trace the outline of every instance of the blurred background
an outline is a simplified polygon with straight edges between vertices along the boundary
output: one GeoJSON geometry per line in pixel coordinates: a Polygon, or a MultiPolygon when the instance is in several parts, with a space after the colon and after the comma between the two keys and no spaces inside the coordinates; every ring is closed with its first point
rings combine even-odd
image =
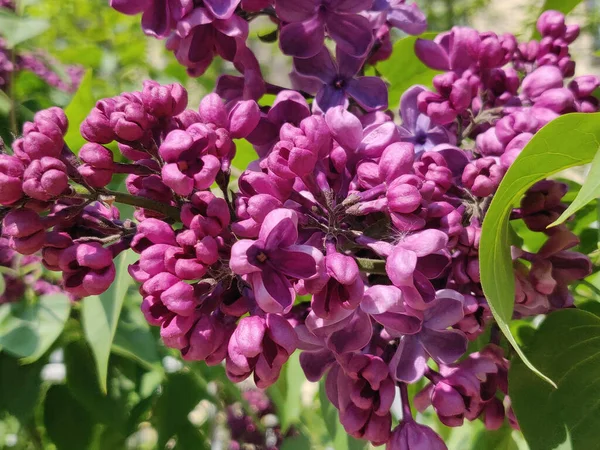
{"type": "MultiPolygon", "coordinates": [[[[112,349],[106,395],[97,383],[93,359],[80,326],[77,305],[66,322],[66,327],[48,353],[33,364],[21,367],[14,357],[0,351],[0,449],[173,449],[265,449],[302,450],[306,449],[359,450],[365,445],[346,436],[337,420],[337,412],[326,399],[321,384],[305,382],[298,360],[298,352],[291,358],[279,381],[265,393],[252,388],[251,381],[235,387],[227,380],[223,367],[183,363],[177,354],[158,343],[157,330],[149,328],[139,310],[140,299],[134,286],[130,285],[112,349]]],[[[0,0],[0,6],[10,7],[0,11],[0,136],[8,146],[18,133],[23,122],[31,118],[36,111],[54,105],[77,110],[83,119],[97,99],[141,88],[143,80],[150,78],[163,83],[179,82],[189,90],[191,108],[198,104],[201,97],[212,89],[218,75],[233,69],[218,59],[202,78],[190,78],[162,42],[143,36],[138,16],[124,16],[108,7],[108,0],[21,0],[16,6],[9,0],[0,0]]],[[[455,25],[470,25],[481,31],[512,32],[525,41],[534,35],[534,24],[542,8],[578,3],[568,22],[582,25],[582,36],[573,48],[578,67],[577,74],[600,73],[600,0],[573,2],[569,0],[418,0],[419,4],[428,15],[430,31],[444,31],[455,25]]],[[[528,449],[521,436],[507,427],[493,433],[485,433],[479,420],[457,429],[447,429],[428,413],[418,418],[434,427],[455,450],[528,449]]],[[[266,34],[274,28],[266,21],[252,25],[252,45],[263,64],[264,77],[285,86],[291,62],[272,45],[260,42],[257,36],[266,34]]],[[[0,310],[0,329],[4,326],[0,310]]]]}

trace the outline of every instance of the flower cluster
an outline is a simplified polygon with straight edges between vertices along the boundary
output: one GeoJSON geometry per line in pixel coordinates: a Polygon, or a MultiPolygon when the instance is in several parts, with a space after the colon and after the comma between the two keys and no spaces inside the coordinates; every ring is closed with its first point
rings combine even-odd
{"type": "MultiPolygon", "coordinates": [[[[309,381],[325,377],[326,392],[348,434],[394,450],[445,449],[440,437],[411,418],[407,386],[426,377],[432,382],[414,399],[420,410],[431,405],[442,421],[451,427],[480,417],[488,428],[499,428],[507,415],[514,427],[507,389],[507,360],[497,345],[498,333],[492,333],[492,344],[464,358],[469,343],[494,325],[480,282],[478,254],[482,220],[502,177],[528,141],[546,123],[565,112],[598,110],[591,93],[599,84],[597,77],[577,77],[564,88],[569,45],[576,33],[558,12],[545,13],[539,24],[543,39],[535,56],[526,58],[515,38],[458,27],[432,41],[419,40],[415,49],[425,64],[444,72],[434,78],[432,90],[416,85],[402,95],[398,124],[387,111],[387,92],[380,78],[355,76],[385,55],[386,30],[394,26],[419,34],[424,24],[419,10],[400,1],[274,1],[203,1],[111,0],[112,7],[129,14],[141,12],[145,31],[169,39],[168,44],[193,73],[200,74],[216,53],[234,62],[245,78],[222,78],[216,92],[205,97],[197,110],[187,109],[187,92],[180,86],[145,82],[143,90],[100,100],[81,125],[81,135],[88,141],[75,156],[63,140],[68,124],[63,111],[53,108],[38,113],[13,145],[14,155],[0,155],[0,204],[4,206],[3,230],[11,248],[25,255],[41,250],[45,267],[62,273],[64,289],[80,298],[105,291],[115,278],[114,256],[129,248],[140,256],[128,272],[140,284],[141,308],[149,323],[159,327],[164,344],[181,352],[183,359],[225,365],[228,377],[236,383],[251,377],[259,389],[273,385],[292,352],[301,350],[300,361],[309,381]],[[254,99],[266,90],[255,59],[244,43],[246,20],[265,11],[278,21],[281,49],[294,57],[293,79],[309,88],[302,91],[279,89],[271,107],[259,107],[254,99]],[[244,170],[230,191],[231,169],[238,139],[247,139],[260,156],[244,170]],[[392,430],[391,405],[399,390],[405,408],[402,423],[392,430]],[[135,205],[134,220],[121,220],[113,201],[135,205]],[[114,174],[126,174],[126,193],[109,189],[114,174]],[[337,43],[335,62],[323,44],[325,35],[337,43]],[[118,155],[105,146],[116,142],[118,155]]],[[[590,261],[572,250],[578,239],[565,227],[545,229],[563,210],[564,185],[546,180],[530,190],[513,216],[532,230],[547,233],[548,240],[536,254],[515,248],[516,316],[525,317],[572,305],[567,284],[590,273],[590,261]]]]}

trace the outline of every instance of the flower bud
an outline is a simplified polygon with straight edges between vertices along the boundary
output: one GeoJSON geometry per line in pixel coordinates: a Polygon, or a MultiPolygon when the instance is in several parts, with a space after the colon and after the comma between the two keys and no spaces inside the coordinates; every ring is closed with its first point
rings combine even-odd
{"type": "Polygon", "coordinates": [[[59,267],[63,272],[63,283],[65,290],[75,295],[82,297],[93,295],[99,295],[108,289],[114,280],[115,276],[115,265],[114,267],[112,252],[96,242],[74,244],[61,252],[58,263],[59,267]]]}
{"type": "Polygon", "coordinates": [[[40,159],[32,161],[25,171],[24,175],[23,190],[29,197],[42,201],[47,201],[62,194],[68,186],[68,177],[66,172],[67,168],[63,162],[55,158],[49,157],[44,157],[40,159]]]}
{"type": "Polygon", "coordinates": [[[21,199],[23,195],[22,186],[22,180],[24,172],[24,167],[22,163],[17,157],[3,154],[0,154],[0,204],[7,206],[12,204],[21,199]]]}
{"type": "Polygon", "coordinates": [[[142,92],[142,101],[145,108],[150,114],[158,118],[166,118],[178,115],[184,111],[187,105],[188,95],[186,90],[180,84],[176,83],[168,85],[161,85],[158,83],[150,80],[146,80],[142,92]]]}
{"type": "Polygon", "coordinates": [[[480,197],[486,197],[494,193],[503,177],[505,170],[497,163],[495,159],[491,157],[486,157],[474,161],[468,164],[465,168],[462,177],[462,181],[465,187],[471,190],[474,195],[480,197]]]}
{"type": "Polygon", "coordinates": [[[27,255],[33,254],[42,248],[45,240],[45,228],[39,215],[30,209],[24,208],[20,209],[11,210],[5,217],[3,221],[3,233],[10,238],[9,244],[11,248],[22,254],[27,255]]]}

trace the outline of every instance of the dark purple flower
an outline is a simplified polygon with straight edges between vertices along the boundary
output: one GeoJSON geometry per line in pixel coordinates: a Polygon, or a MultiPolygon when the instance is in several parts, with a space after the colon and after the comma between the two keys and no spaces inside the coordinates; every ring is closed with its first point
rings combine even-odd
{"type": "Polygon", "coordinates": [[[297,337],[293,328],[282,316],[275,314],[268,314],[264,317],[252,316],[241,319],[229,342],[226,364],[227,375],[232,380],[236,382],[244,380],[254,371],[254,380],[257,386],[262,389],[266,388],[276,381],[283,365],[297,348],[297,337]]]}
{"type": "Polygon", "coordinates": [[[432,429],[427,426],[416,423],[411,417],[403,420],[393,431],[390,441],[386,444],[386,450],[447,450],[447,447],[441,438],[432,429]]]}
{"type": "Polygon", "coordinates": [[[241,240],[236,242],[232,248],[230,266],[234,273],[247,276],[248,282],[252,285],[257,304],[266,312],[273,313],[287,313],[291,309],[296,295],[289,279],[304,280],[319,276],[319,268],[322,264],[323,256],[316,248],[309,245],[297,245],[298,233],[298,216],[293,210],[285,209],[276,209],[266,216],[260,230],[257,240],[241,240]]]}
{"type": "Polygon", "coordinates": [[[337,106],[348,106],[348,96],[356,101],[361,107],[368,111],[387,108],[387,88],[382,80],[377,77],[363,76],[357,77],[365,58],[356,58],[342,52],[338,49],[336,56],[337,62],[333,61],[329,50],[324,48],[315,55],[307,59],[294,59],[294,68],[302,75],[319,79],[324,84],[317,93],[315,100],[316,106],[322,111],[326,112],[329,108],[337,106]]]}
{"type": "Polygon", "coordinates": [[[390,370],[395,380],[409,383],[413,383],[421,379],[427,369],[428,356],[438,363],[450,364],[463,355],[467,348],[467,338],[461,331],[448,328],[454,325],[463,318],[463,296],[455,291],[447,289],[436,292],[436,298],[424,312],[423,327],[417,334],[403,336],[396,352],[390,363],[390,370]]]}
{"type": "Polygon", "coordinates": [[[277,0],[276,5],[276,11],[279,18],[286,24],[282,27],[280,35],[280,45],[283,53],[299,58],[306,58],[313,57],[322,50],[325,32],[336,42],[338,49],[356,57],[361,57],[365,56],[371,45],[373,38],[369,20],[357,14],[370,8],[373,0],[358,1],[354,0],[277,0]]]}

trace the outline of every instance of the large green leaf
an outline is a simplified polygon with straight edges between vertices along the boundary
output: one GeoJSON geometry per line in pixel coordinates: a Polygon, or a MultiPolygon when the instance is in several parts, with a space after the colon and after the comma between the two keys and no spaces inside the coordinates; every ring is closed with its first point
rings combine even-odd
{"type": "Polygon", "coordinates": [[[511,242],[510,237],[509,217],[513,208],[527,190],[535,183],[551,175],[567,168],[590,162],[596,153],[600,139],[600,114],[586,114],[577,113],[562,116],[548,124],[535,135],[507,172],[494,197],[483,223],[480,247],[480,262],[481,282],[491,310],[500,328],[523,360],[533,371],[551,383],[551,381],[541,373],[527,360],[510,331],[509,326],[513,314],[515,287],[512,261],[510,251],[511,242]]]}
{"type": "Polygon", "coordinates": [[[37,364],[22,365],[14,358],[10,357],[4,353],[0,353],[0,411],[5,411],[14,416],[24,423],[33,413],[41,392],[41,379],[40,374],[42,366],[41,362],[37,364]]]}
{"type": "Polygon", "coordinates": [[[283,368],[280,376],[277,382],[267,389],[270,395],[277,408],[277,411],[280,419],[282,432],[284,433],[288,430],[290,426],[298,422],[302,411],[301,398],[301,392],[305,377],[299,362],[299,352],[295,352],[291,356],[283,368]]]}
{"type": "Polygon", "coordinates": [[[165,448],[165,444],[174,436],[185,433],[190,423],[188,419],[188,414],[202,399],[207,397],[206,392],[199,381],[197,375],[188,371],[174,373],[169,375],[166,382],[163,387],[163,391],[156,404],[153,417],[153,422],[159,436],[159,441],[158,448],[165,448]]]}
{"type": "Polygon", "coordinates": [[[593,160],[588,174],[585,181],[576,197],[566,210],[563,213],[551,226],[555,226],[561,224],[571,216],[580,210],[593,200],[600,196],[600,143],[597,143],[599,147],[593,160]]]}
{"type": "Polygon", "coordinates": [[[83,77],[76,93],[69,104],[64,110],[69,122],[69,128],[65,136],[65,141],[74,153],[77,155],[80,149],[86,142],[80,133],[80,128],[81,124],[96,104],[96,100],[92,92],[93,74],[91,70],[88,70],[83,77]]]}
{"type": "Polygon", "coordinates": [[[63,294],[42,295],[36,302],[23,301],[0,306],[0,331],[0,347],[10,353],[21,358],[23,363],[31,363],[39,359],[50,347],[60,335],[69,316],[71,305],[69,298],[63,294]]]}
{"type": "Polygon", "coordinates": [[[88,412],[77,401],[65,385],[54,385],[48,390],[44,404],[44,423],[46,432],[48,436],[56,446],[57,450],[84,450],[89,449],[92,441],[94,424],[88,412]]]}
{"type": "Polygon", "coordinates": [[[92,350],[96,361],[98,378],[102,390],[106,392],[106,382],[109,356],[121,310],[126,293],[133,280],[128,273],[127,268],[130,263],[134,262],[136,255],[131,251],[125,251],[117,258],[116,267],[116,276],[115,280],[109,289],[99,296],[88,297],[83,300],[82,315],[82,320],[85,336],[92,350]]]}
{"type": "Polygon", "coordinates": [[[523,363],[517,360],[513,362],[509,375],[509,391],[513,407],[522,430],[532,450],[550,450],[558,448],[569,448],[569,434],[571,448],[575,450],[586,450],[598,448],[598,430],[600,423],[600,318],[588,312],[575,309],[556,311],[550,314],[535,333],[533,339],[526,348],[533,363],[557,383],[558,388],[554,389],[527,370],[523,363]]]}
{"type": "Polygon", "coordinates": [[[3,38],[9,48],[13,48],[18,45],[45,32],[49,28],[50,24],[48,20],[36,18],[21,17],[5,8],[0,11],[0,30],[3,38]]]}
{"type": "Polygon", "coordinates": [[[157,349],[157,341],[148,327],[141,326],[135,323],[119,321],[118,325],[112,346],[112,351],[135,360],[147,369],[162,371],[161,361],[157,349]]]}
{"type": "Polygon", "coordinates": [[[64,361],[66,368],[67,385],[74,398],[87,410],[94,421],[106,424],[116,429],[122,427],[126,422],[127,415],[126,404],[126,398],[117,383],[111,382],[107,392],[101,391],[96,379],[94,359],[84,340],[70,342],[64,349],[64,361]]]}
{"type": "Polygon", "coordinates": [[[413,36],[405,37],[394,44],[392,56],[387,60],[377,64],[377,69],[388,83],[389,105],[391,109],[397,108],[399,104],[401,95],[410,87],[414,85],[420,85],[431,86],[433,77],[437,74],[441,73],[426,66],[416,55],[414,49],[415,44],[418,38],[425,39],[432,39],[438,34],[433,32],[429,32],[417,37],[413,36]]]}

